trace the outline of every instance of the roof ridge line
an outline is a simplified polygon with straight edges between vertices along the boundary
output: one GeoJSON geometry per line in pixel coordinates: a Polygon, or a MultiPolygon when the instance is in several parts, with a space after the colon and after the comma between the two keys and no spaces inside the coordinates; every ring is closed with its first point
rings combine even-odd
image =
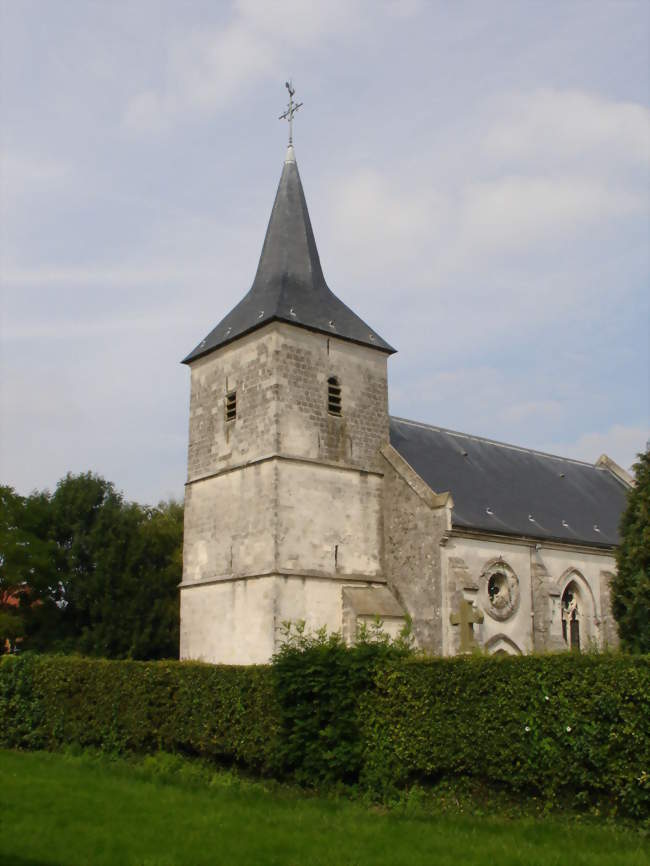
{"type": "Polygon", "coordinates": [[[389,415],[390,419],[415,426],[447,433],[454,435],[477,440],[494,445],[528,453],[537,454],[542,456],[586,466],[601,471],[607,471],[604,467],[600,467],[593,463],[575,458],[566,457],[532,448],[528,448],[510,443],[492,439],[474,434],[465,433],[461,431],[454,430],[436,425],[415,421],[397,416],[389,415]]]}

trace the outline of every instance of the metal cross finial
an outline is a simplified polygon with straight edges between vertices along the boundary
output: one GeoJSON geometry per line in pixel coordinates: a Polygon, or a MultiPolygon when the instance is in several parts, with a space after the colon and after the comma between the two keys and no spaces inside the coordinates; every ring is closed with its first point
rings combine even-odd
{"type": "Polygon", "coordinates": [[[293,99],[295,91],[290,80],[284,83],[289,93],[289,100],[287,109],[283,114],[279,116],[279,119],[286,119],[289,123],[289,145],[292,145],[293,141],[293,118],[298,109],[304,104],[302,103],[295,103],[293,99]]]}

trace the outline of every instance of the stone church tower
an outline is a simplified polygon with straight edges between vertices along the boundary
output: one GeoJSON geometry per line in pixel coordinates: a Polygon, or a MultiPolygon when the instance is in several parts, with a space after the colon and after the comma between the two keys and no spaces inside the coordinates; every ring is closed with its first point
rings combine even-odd
{"type": "Polygon", "coordinates": [[[394,350],[330,291],[323,276],[293,148],[289,146],[252,289],[185,359],[191,370],[189,451],[185,506],[184,568],[181,589],[181,657],[228,663],[266,662],[278,646],[284,621],[305,620],[310,627],[346,628],[346,609],[352,609],[356,626],[355,594],[359,593],[384,615],[402,618],[402,611],[384,585],[382,570],[382,478],[380,449],[388,443],[387,358],[394,350]]]}

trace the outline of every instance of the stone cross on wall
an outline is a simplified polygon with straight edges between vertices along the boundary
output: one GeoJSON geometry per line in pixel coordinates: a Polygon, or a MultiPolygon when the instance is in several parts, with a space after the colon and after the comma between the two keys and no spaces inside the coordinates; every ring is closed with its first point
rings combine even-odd
{"type": "Polygon", "coordinates": [[[458,613],[451,612],[450,619],[451,625],[460,625],[460,652],[470,652],[476,646],[473,625],[483,623],[484,619],[483,613],[475,608],[472,602],[465,599],[461,599],[458,613]]]}

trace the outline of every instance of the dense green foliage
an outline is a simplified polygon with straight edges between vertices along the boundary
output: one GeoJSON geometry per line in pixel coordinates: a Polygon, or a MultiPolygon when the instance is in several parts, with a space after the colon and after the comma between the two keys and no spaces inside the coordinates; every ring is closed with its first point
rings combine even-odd
{"type": "Polygon", "coordinates": [[[278,764],[301,782],[307,784],[329,783],[337,781],[354,782],[358,779],[363,759],[363,741],[358,722],[358,708],[361,695],[372,689],[377,669],[387,662],[405,658],[412,654],[408,633],[396,642],[391,642],[379,627],[361,630],[355,647],[347,647],[338,633],[328,634],[323,630],[314,635],[305,633],[302,623],[295,627],[285,623],[285,641],[273,661],[274,683],[282,715],[282,735],[278,742],[278,764]]]}
{"type": "MultiPolygon", "coordinates": [[[[5,610],[0,608],[0,641],[4,640],[7,644],[7,648],[13,649],[17,640],[21,638],[25,631],[25,623],[18,610],[10,609],[5,610]]],[[[2,648],[0,646],[0,653],[2,648]]]]}
{"type": "Polygon", "coordinates": [[[274,768],[274,749],[278,726],[278,712],[269,668],[212,666],[198,663],[114,661],[62,656],[25,654],[0,660],[0,745],[9,747],[57,749],[70,743],[120,752],[148,753],[160,749],[240,764],[265,773],[274,768]]]}
{"type": "Polygon", "coordinates": [[[644,818],[650,806],[650,660],[647,656],[597,655],[564,655],[499,659],[481,657],[429,660],[405,658],[406,649],[368,640],[353,649],[345,649],[338,638],[322,636],[308,640],[303,649],[295,642],[277,657],[274,667],[232,667],[172,662],[112,661],[42,656],[6,657],[0,664],[0,746],[53,749],[72,743],[109,750],[147,752],[163,749],[227,762],[307,784],[356,783],[386,801],[412,784],[462,778],[538,797],[551,806],[567,801],[580,807],[644,818]]]}
{"type": "Polygon", "coordinates": [[[387,814],[342,797],[304,796],[304,792],[272,783],[251,781],[230,771],[220,771],[164,753],[135,761],[84,755],[0,752],[0,813],[3,819],[0,840],[0,861],[15,866],[62,864],[73,866],[130,866],[140,865],[211,866],[216,863],[243,866],[338,866],[343,863],[358,866],[490,866],[559,866],[568,862],[581,866],[649,866],[648,842],[632,830],[592,821],[576,822],[567,817],[536,819],[504,816],[494,807],[485,815],[438,811],[420,798],[410,797],[387,814]]]}
{"type": "Polygon", "coordinates": [[[421,780],[469,776],[543,798],[549,804],[567,803],[642,817],[650,811],[650,658],[609,654],[578,655],[567,653],[550,656],[458,658],[418,661],[389,666],[378,672],[374,690],[366,695],[359,713],[365,748],[362,779],[371,789],[388,791],[421,780]]]}
{"type": "Polygon", "coordinates": [[[650,452],[644,452],[635,465],[636,486],[629,491],[628,504],[620,522],[621,543],[617,551],[617,573],[612,582],[612,606],[614,615],[618,623],[619,634],[624,648],[629,652],[650,653],[650,452]]]}
{"type": "MultiPolygon", "coordinates": [[[[90,473],[66,476],[51,494],[39,492],[23,498],[7,487],[0,488],[0,612],[18,618],[23,630],[21,647],[47,651],[81,652],[105,657],[146,659],[177,657],[179,629],[178,588],[182,571],[182,506],[170,501],[153,508],[126,502],[110,482],[90,473]],[[19,599],[19,611],[7,603],[19,599]]],[[[0,618],[1,638],[10,637],[11,619],[0,618]]]]}

